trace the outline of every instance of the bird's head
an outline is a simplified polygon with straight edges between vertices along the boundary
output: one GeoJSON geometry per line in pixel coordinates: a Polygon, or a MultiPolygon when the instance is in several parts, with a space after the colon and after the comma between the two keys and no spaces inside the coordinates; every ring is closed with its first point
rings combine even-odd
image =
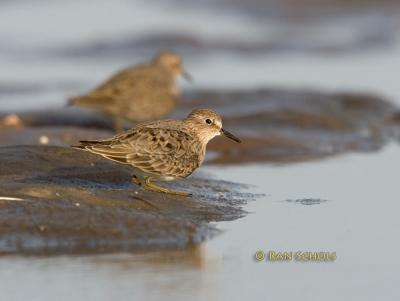
{"type": "Polygon", "coordinates": [[[206,143],[216,136],[223,135],[239,143],[241,142],[240,139],[224,129],[222,126],[222,118],[215,112],[209,109],[194,109],[188,116],[185,121],[189,123],[192,128],[199,134],[200,139],[206,143]]]}
{"type": "Polygon", "coordinates": [[[179,75],[189,81],[192,81],[192,78],[190,74],[186,72],[183,68],[183,62],[181,56],[171,51],[162,51],[155,56],[153,60],[153,63],[157,65],[161,66],[165,68],[174,74],[178,76],[179,75]]]}

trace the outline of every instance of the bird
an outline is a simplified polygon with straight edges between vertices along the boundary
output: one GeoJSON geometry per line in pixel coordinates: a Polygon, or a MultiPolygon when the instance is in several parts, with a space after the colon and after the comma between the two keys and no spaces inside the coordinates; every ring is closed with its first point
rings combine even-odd
{"type": "Polygon", "coordinates": [[[112,77],[96,88],[85,95],[74,97],[68,100],[68,105],[75,105],[91,109],[112,117],[114,130],[118,132],[123,130],[124,122],[128,121],[133,124],[160,119],[169,114],[175,106],[180,92],[177,82],[177,77],[181,76],[187,80],[192,82],[192,77],[183,68],[183,62],[181,56],[174,52],[170,51],[163,51],[156,54],[150,62],[126,68],[116,73],[112,77]]]}
{"type": "Polygon", "coordinates": [[[215,112],[209,109],[194,109],[186,118],[179,120],[164,120],[142,123],[109,139],[80,141],[80,144],[72,147],[93,153],[118,163],[129,165],[133,168],[133,175],[132,182],[148,191],[184,196],[188,196],[191,194],[167,189],[152,182],[155,181],[171,181],[188,177],[203,163],[205,155],[207,143],[216,136],[223,135],[239,143],[242,141],[222,127],[222,118],[215,112]]]}

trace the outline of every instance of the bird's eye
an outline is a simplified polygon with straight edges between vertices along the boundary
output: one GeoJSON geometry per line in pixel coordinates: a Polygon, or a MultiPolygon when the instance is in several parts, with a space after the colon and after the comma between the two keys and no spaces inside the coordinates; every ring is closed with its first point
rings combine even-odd
{"type": "Polygon", "coordinates": [[[206,119],[205,122],[210,125],[211,123],[212,125],[212,120],[210,119],[206,119]]]}

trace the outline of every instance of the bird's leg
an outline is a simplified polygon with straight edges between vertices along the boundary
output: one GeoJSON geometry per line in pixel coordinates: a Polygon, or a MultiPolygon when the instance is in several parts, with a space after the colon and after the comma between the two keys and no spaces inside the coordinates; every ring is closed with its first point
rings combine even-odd
{"type": "Polygon", "coordinates": [[[186,196],[190,196],[190,194],[182,192],[176,191],[171,190],[157,185],[153,183],[152,182],[152,178],[150,177],[146,177],[145,180],[145,185],[142,186],[144,189],[157,192],[169,194],[173,195],[186,196]]]}
{"type": "Polygon", "coordinates": [[[116,133],[122,132],[124,129],[124,119],[117,117],[115,117],[113,121],[113,128],[116,133]]]}
{"type": "Polygon", "coordinates": [[[132,183],[133,183],[139,186],[142,186],[142,184],[138,177],[135,175],[134,175],[132,179],[132,183]]]}

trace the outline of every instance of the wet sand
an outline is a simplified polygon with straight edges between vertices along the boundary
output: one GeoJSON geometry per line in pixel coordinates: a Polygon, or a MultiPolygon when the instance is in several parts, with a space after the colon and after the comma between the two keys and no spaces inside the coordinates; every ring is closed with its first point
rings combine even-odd
{"type": "Polygon", "coordinates": [[[245,186],[204,177],[193,177],[183,182],[174,182],[165,185],[175,190],[189,192],[193,195],[189,197],[180,197],[145,191],[131,183],[132,173],[129,168],[102,159],[98,156],[70,148],[45,146],[0,147],[0,220],[1,228],[0,253],[50,254],[59,253],[94,253],[132,251],[141,249],[182,247],[198,244],[216,233],[216,228],[206,225],[211,222],[236,219],[243,216],[245,212],[240,208],[249,200],[255,199],[256,195],[244,192],[245,186]]]}

